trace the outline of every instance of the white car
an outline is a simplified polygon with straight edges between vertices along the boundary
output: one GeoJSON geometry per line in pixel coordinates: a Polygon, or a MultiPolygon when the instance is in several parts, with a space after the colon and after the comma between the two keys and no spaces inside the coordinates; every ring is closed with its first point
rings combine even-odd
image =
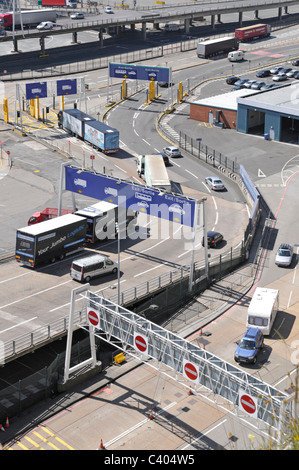
{"type": "Polygon", "coordinates": [[[53,29],[54,25],[54,23],[50,21],[44,21],[46,22],[41,22],[37,27],[38,30],[49,30],[53,29]]]}
{"type": "Polygon", "coordinates": [[[78,12],[76,13],[74,13],[70,15],[70,18],[73,19],[84,19],[84,13],[78,12]]]}
{"type": "Polygon", "coordinates": [[[181,152],[180,152],[179,148],[178,148],[174,146],[170,146],[163,148],[163,152],[168,156],[173,157],[177,157],[181,156],[181,152]]]}
{"type": "Polygon", "coordinates": [[[113,14],[114,13],[111,7],[110,6],[106,6],[104,9],[104,12],[109,14],[113,14]]]}
{"type": "Polygon", "coordinates": [[[221,179],[217,177],[213,177],[213,176],[211,177],[206,177],[205,180],[206,183],[211,189],[216,190],[224,190],[225,187],[221,179]]]}
{"type": "Polygon", "coordinates": [[[293,255],[293,246],[285,243],[286,244],[281,244],[278,249],[275,260],[275,264],[278,266],[282,266],[286,267],[290,265],[292,261],[293,255]]]}

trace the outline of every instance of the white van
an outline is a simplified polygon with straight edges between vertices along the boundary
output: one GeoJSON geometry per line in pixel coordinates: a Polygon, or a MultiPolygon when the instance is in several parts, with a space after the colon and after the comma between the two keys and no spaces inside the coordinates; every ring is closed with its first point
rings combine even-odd
{"type": "Polygon", "coordinates": [[[279,291],[276,289],[262,288],[258,287],[255,291],[248,308],[247,315],[247,328],[253,327],[257,328],[265,335],[269,335],[279,308],[279,291]]]}
{"type": "Polygon", "coordinates": [[[71,278],[77,281],[82,282],[88,282],[92,279],[106,273],[111,273],[115,274],[118,268],[118,264],[109,259],[109,257],[101,254],[95,254],[76,260],[75,259],[72,263],[70,272],[71,278]]]}
{"type": "Polygon", "coordinates": [[[165,25],[165,31],[179,31],[180,29],[180,25],[175,23],[168,23],[166,24],[165,25]]]}
{"type": "Polygon", "coordinates": [[[238,50],[237,51],[233,51],[228,53],[228,60],[232,62],[236,62],[243,61],[245,57],[245,55],[244,51],[238,50]]]}

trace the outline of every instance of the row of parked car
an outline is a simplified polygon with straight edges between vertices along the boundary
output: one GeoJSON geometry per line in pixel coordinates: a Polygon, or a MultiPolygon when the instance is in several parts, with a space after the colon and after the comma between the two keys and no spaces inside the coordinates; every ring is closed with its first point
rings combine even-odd
{"type": "MultiPolygon", "coordinates": [[[[259,70],[256,74],[256,78],[263,78],[272,76],[273,81],[278,82],[284,81],[291,78],[299,79],[299,70],[294,69],[291,67],[275,66],[270,69],[265,69],[259,70]]],[[[273,83],[268,83],[268,84],[263,81],[257,80],[252,80],[235,76],[231,76],[226,79],[226,83],[230,85],[234,85],[233,91],[244,88],[248,88],[258,90],[265,90],[279,86],[279,84],[273,83]]],[[[291,61],[293,66],[299,66],[299,59],[291,61]]]]}

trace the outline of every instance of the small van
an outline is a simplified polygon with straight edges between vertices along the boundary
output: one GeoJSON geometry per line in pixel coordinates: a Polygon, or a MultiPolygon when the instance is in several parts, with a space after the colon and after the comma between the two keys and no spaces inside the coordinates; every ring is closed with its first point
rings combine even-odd
{"type": "Polygon", "coordinates": [[[165,31],[179,31],[180,29],[180,25],[175,23],[168,23],[166,24],[165,25],[165,31]]]}
{"type": "Polygon", "coordinates": [[[95,254],[93,255],[84,257],[73,261],[71,267],[70,274],[72,279],[81,282],[89,282],[91,279],[103,275],[101,274],[110,273],[115,274],[118,268],[118,264],[109,259],[109,257],[101,254],[95,254]]]}
{"type": "Polygon", "coordinates": [[[233,51],[228,53],[228,60],[232,62],[236,62],[243,61],[245,57],[245,55],[244,51],[238,50],[237,51],[233,51]]]}

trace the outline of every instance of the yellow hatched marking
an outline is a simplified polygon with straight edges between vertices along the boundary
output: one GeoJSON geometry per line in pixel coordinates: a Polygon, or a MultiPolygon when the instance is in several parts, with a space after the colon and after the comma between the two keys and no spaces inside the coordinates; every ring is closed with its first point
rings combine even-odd
{"type": "Polygon", "coordinates": [[[23,450],[30,450],[28,448],[19,441],[16,442],[18,446],[19,445],[23,450]]]}
{"type": "Polygon", "coordinates": [[[58,441],[65,446],[70,450],[75,450],[74,448],[69,445],[64,441],[60,438],[56,436],[55,435],[55,434],[51,432],[51,431],[46,428],[42,426],[41,425],[41,429],[42,429],[57,440],[58,441]]]}
{"type": "Polygon", "coordinates": [[[46,443],[51,447],[56,450],[60,450],[59,448],[50,442],[45,438],[37,432],[35,431],[34,430],[33,434],[40,438],[42,441],[46,443]]]}
{"type": "Polygon", "coordinates": [[[40,449],[41,450],[46,450],[43,448],[37,443],[29,437],[28,436],[24,436],[26,437],[24,438],[36,447],[40,449]]]}

